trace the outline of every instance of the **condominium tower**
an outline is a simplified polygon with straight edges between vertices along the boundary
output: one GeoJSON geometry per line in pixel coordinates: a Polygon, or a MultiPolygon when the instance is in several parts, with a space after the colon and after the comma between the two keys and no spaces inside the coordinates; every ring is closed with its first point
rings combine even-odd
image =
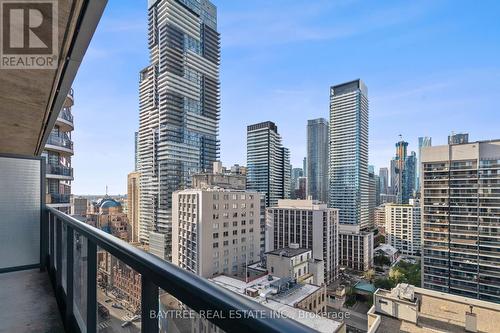
{"type": "Polygon", "coordinates": [[[73,90],[71,89],[64,102],[62,110],[60,111],[55,124],[48,138],[42,155],[45,159],[46,164],[45,168],[46,172],[46,202],[48,206],[56,208],[68,214],[71,214],[71,204],[70,200],[71,190],[71,182],[73,179],[73,170],[71,160],[73,153],[73,142],[71,138],[71,134],[74,128],[73,117],[71,110],[74,103],[73,94],[73,90]]]}
{"type": "Polygon", "coordinates": [[[500,140],[422,148],[423,173],[421,181],[422,203],[423,251],[422,286],[426,288],[482,300],[500,303],[500,140]]]}
{"type": "Polygon", "coordinates": [[[307,184],[307,195],[313,199],[324,203],[328,203],[328,171],[329,135],[329,128],[328,121],[322,117],[318,119],[308,120],[307,129],[307,184]]]}
{"type": "Polygon", "coordinates": [[[360,225],[362,229],[369,226],[369,213],[368,209],[369,201],[368,156],[368,103],[367,88],[360,79],[331,87],[330,94],[330,207],[339,208],[339,220],[341,224],[360,225]]]}
{"type": "Polygon", "coordinates": [[[220,37],[217,28],[216,7],[207,0],[194,1],[166,0],[148,1],[149,34],[148,41],[150,56],[150,65],[140,72],[140,124],[138,138],[138,170],[141,174],[140,189],[141,193],[140,212],[141,231],[139,236],[142,243],[149,243],[151,234],[158,246],[150,244],[150,247],[167,249],[163,257],[160,250],[155,253],[166,259],[170,259],[171,236],[172,192],[189,187],[191,183],[190,174],[211,170],[213,162],[218,159],[219,149],[218,134],[220,107],[219,86],[220,37]]]}
{"type": "Polygon", "coordinates": [[[128,207],[127,216],[129,221],[130,227],[130,238],[131,242],[139,242],[140,227],[139,223],[140,211],[140,186],[139,188],[140,180],[140,172],[133,172],[128,174],[127,181],[127,209],[128,207]]]}
{"type": "Polygon", "coordinates": [[[289,198],[291,182],[290,178],[291,172],[290,158],[288,149],[282,146],[281,137],[278,132],[277,126],[270,121],[260,123],[247,126],[247,190],[256,191],[265,195],[266,208],[277,204],[279,199],[289,198]]]}

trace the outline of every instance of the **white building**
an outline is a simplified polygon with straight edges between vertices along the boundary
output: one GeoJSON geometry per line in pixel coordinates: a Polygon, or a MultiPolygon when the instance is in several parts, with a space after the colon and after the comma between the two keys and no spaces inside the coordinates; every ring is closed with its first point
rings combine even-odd
{"type": "Polygon", "coordinates": [[[278,200],[278,206],[266,209],[266,250],[267,252],[297,244],[302,248],[311,249],[313,259],[324,261],[324,273],[325,283],[329,284],[337,278],[338,274],[338,209],[328,208],[326,204],[321,204],[312,200],[278,200]]]}
{"type": "Polygon", "coordinates": [[[172,234],[172,262],[182,268],[207,278],[221,273],[242,276],[246,275],[246,266],[251,263],[260,260],[260,208],[261,198],[259,193],[247,191],[214,188],[210,189],[190,189],[174,192],[173,197],[172,234]]]}
{"type": "Polygon", "coordinates": [[[386,243],[394,247],[399,250],[402,255],[420,255],[421,249],[421,209],[418,201],[410,200],[410,204],[387,204],[385,207],[385,214],[386,222],[385,227],[386,239],[386,243]]]}
{"type": "Polygon", "coordinates": [[[291,244],[291,247],[288,247],[271,251],[266,253],[266,267],[268,272],[273,275],[279,277],[290,277],[295,279],[299,282],[310,283],[317,285],[324,285],[324,262],[321,260],[315,260],[312,256],[312,250],[298,247],[298,244],[291,244]]]}

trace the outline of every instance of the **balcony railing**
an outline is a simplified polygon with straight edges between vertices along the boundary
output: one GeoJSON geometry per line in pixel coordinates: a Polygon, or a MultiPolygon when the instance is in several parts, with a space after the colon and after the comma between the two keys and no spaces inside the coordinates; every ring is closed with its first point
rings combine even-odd
{"type": "Polygon", "coordinates": [[[70,195],[68,194],[48,193],[47,196],[46,203],[51,204],[63,204],[70,203],[70,195]]]}
{"type": "Polygon", "coordinates": [[[72,177],[73,175],[73,168],[69,167],[59,164],[53,165],[55,164],[47,164],[46,167],[46,174],[50,174],[63,176],[67,176],[72,177]]]}
{"type": "Polygon", "coordinates": [[[59,136],[51,134],[48,139],[47,142],[47,144],[63,147],[72,150],[73,148],[73,142],[66,136],[59,136]]]}
{"type": "Polygon", "coordinates": [[[73,123],[73,116],[68,108],[64,108],[60,111],[59,116],[59,118],[61,118],[71,123],[73,123]]]}
{"type": "Polygon", "coordinates": [[[98,316],[97,305],[97,248],[102,249],[141,274],[141,332],[159,332],[159,319],[151,314],[157,312],[159,307],[159,287],[196,312],[218,311],[218,315],[205,318],[226,332],[312,332],[311,329],[293,320],[278,316],[269,309],[260,304],[239,296],[157,257],[141,250],[111,235],[82,222],[53,208],[47,207],[42,224],[42,257],[51,277],[67,331],[77,331],[96,332],[98,316]],[[86,311],[79,311],[75,298],[85,297],[86,311]],[[256,314],[235,319],[231,314],[243,312],[256,314]],[[77,274],[82,269],[86,269],[86,274],[77,274]],[[78,252],[84,260],[78,260],[78,252]],[[85,318],[77,317],[83,313],[85,318]]]}

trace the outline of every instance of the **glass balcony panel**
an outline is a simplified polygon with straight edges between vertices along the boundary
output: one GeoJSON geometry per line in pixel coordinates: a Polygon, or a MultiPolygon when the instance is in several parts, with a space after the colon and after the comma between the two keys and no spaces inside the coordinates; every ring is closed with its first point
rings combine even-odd
{"type": "Polygon", "coordinates": [[[141,332],[141,275],[136,271],[103,249],[98,248],[97,255],[97,308],[98,312],[97,323],[97,331],[114,333],[123,332],[135,333],[141,332]]]}
{"type": "Polygon", "coordinates": [[[73,309],[75,318],[82,332],[86,332],[87,304],[87,244],[88,242],[86,238],[76,232],[75,231],[74,240],[74,246],[73,250],[74,254],[74,258],[73,293],[73,309]]]}

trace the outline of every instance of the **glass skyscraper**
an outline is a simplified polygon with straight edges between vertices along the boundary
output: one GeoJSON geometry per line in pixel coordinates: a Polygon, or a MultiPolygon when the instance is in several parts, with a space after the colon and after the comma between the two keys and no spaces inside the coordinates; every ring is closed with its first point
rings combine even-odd
{"type": "Polygon", "coordinates": [[[323,203],[328,203],[328,164],[329,142],[329,128],[328,121],[322,117],[318,119],[308,120],[307,129],[307,176],[307,195],[312,197],[313,200],[317,200],[323,203]]]}
{"type": "Polygon", "coordinates": [[[269,121],[247,126],[247,189],[259,192],[265,194],[266,207],[276,206],[279,199],[289,198],[291,185],[291,169],[289,152],[288,148],[282,147],[281,137],[278,132],[278,127],[272,122],[269,121]]]}
{"type": "Polygon", "coordinates": [[[160,256],[165,249],[165,259],[170,258],[172,192],[189,187],[191,174],[203,171],[211,171],[213,162],[218,159],[219,151],[218,133],[220,109],[219,84],[220,37],[217,31],[217,19],[216,8],[209,0],[150,0],[148,4],[149,26],[148,42],[150,54],[150,65],[140,72],[140,123],[138,139],[139,170],[141,174],[141,223],[140,240],[145,243],[150,243],[150,251],[160,256]],[[156,244],[151,244],[149,240],[153,232],[156,244]]]}
{"type": "Polygon", "coordinates": [[[359,225],[362,229],[369,228],[369,190],[368,167],[368,141],[369,119],[368,114],[369,108],[367,87],[360,79],[342,84],[333,86],[330,90],[330,152],[329,156],[330,162],[330,206],[339,209],[339,220],[341,224],[348,224],[359,225]]]}
{"type": "Polygon", "coordinates": [[[418,152],[417,173],[417,182],[416,186],[417,188],[417,192],[420,192],[420,176],[422,171],[421,170],[421,162],[422,148],[427,147],[431,147],[432,145],[432,138],[430,137],[419,137],[418,140],[419,145],[418,152]]]}

